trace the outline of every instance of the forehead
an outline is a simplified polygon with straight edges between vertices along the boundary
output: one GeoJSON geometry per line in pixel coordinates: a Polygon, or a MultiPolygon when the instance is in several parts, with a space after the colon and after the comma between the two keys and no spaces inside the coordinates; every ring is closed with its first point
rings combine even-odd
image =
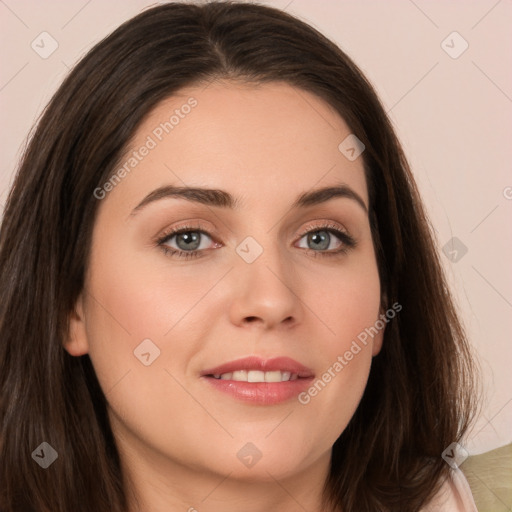
{"type": "Polygon", "coordinates": [[[247,204],[270,199],[281,202],[302,192],[317,186],[345,183],[352,188],[367,202],[367,192],[362,157],[351,161],[340,151],[339,146],[352,132],[336,111],[322,99],[308,92],[285,83],[249,84],[217,82],[206,86],[183,89],[157,105],[138,128],[121,164],[126,164],[131,157],[132,168],[128,164],[129,176],[111,195],[122,195],[132,205],[144,194],[154,188],[172,184],[178,186],[202,186],[227,190],[247,204]]]}

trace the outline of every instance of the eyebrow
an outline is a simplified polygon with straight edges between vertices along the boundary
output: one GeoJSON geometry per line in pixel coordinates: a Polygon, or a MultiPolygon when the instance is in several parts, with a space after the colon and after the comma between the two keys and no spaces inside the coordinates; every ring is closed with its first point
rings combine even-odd
{"type": "MultiPolygon", "coordinates": [[[[224,190],[199,187],[178,187],[169,185],[157,189],[148,194],[132,211],[130,216],[134,216],[149,204],[160,200],[172,198],[179,198],[209,206],[233,209],[239,209],[242,201],[224,190]]],[[[335,198],[345,198],[353,200],[368,214],[368,209],[363,199],[351,188],[345,184],[339,184],[341,185],[325,187],[303,193],[296,200],[292,205],[292,209],[309,207],[323,203],[335,198]]]]}

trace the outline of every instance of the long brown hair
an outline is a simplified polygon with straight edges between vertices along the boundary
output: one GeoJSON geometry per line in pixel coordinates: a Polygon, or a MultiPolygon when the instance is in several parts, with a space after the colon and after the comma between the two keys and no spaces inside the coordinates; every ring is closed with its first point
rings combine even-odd
{"type": "Polygon", "coordinates": [[[415,512],[432,497],[449,468],[440,455],[449,444],[461,440],[473,414],[473,367],[468,346],[445,281],[429,225],[412,176],[394,131],[373,89],[354,63],[333,43],[303,21],[274,8],[249,3],[213,2],[202,5],[171,3],[149,9],[125,23],[97,45],[73,69],[46,108],[24,154],[7,203],[0,234],[0,509],[6,512],[126,512],[127,506],[118,453],[106,412],[106,401],[88,356],[72,357],[62,348],[68,333],[68,318],[83,287],[98,203],[93,191],[110,178],[140,123],[159,102],[186,87],[220,78],[255,83],[282,81],[318,95],[339,113],[366,148],[363,154],[370,199],[370,218],[385,303],[399,303],[404,308],[386,328],[382,352],[374,359],[365,393],[352,420],[333,446],[331,468],[324,495],[326,506],[348,512],[403,510],[415,512]],[[32,460],[32,453],[44,440],[58,452],[58,459],[45,471],[32,460]]]}

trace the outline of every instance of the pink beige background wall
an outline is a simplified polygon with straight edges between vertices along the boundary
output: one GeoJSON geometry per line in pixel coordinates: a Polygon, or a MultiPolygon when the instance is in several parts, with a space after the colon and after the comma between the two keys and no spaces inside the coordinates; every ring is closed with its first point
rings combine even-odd
{"type": "MultiPolygon", "coordinates": [[[[404,145],[437,233],[441,255],[484,375],[485,403],[465,447],[472,455],[512,442],[512,385],[511,371],[512,339],[512,122],[512,4],[510,0],[451,1],[385,0],[268,0],[260,2],[283,9],[307,21],[338,43],[360,66],[377,89],[404,145]]],[[[28,132],[44,106],[75,62],[90,48],[124,21],[154,3],[141,0],[46,0],[0,0],[0,30],[1,46],[0,96],[1,122],[0,212],[4,205],[9,187],[28,132]]]]}

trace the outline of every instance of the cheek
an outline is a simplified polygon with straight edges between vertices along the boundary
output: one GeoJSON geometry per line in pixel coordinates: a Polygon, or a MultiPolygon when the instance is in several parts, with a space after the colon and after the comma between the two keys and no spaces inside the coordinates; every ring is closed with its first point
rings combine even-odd
{"type": "MultiPolygon", "coordinates": [[[[93,252],[88,279],[88,292],[86,304],[86,319],[89,354],[102,388],[107,395],[115,386],[115,392],[106,397],[120,408],[138,403],[138,411],[144,409],[144,404],[160,400],[161,403],[172,403],[171,397],[165,395],[169,388],[179,388],[166,371],[181,374],[189,361],[199,349],[211,324],[203,315],[215,313],[204,309],[213,306],[211,300],[203,300],[205,295],[218,279],[217,273],[193,271],[177,265],[174,270],[164,256],[148,258],[147,254],[124,246],[122,240],[116,240],[110,237],[98,237],[96,246],[102,248],[93,252]],[[128,390],[124,399],[122,390],[128,390]],[[164,393],[163,397],[158,398],[159,393],[164,393]],[[147,396],[153,397],[148,402],[147,396]]],[[[110,233],[117,232],[111,228],[110,233]]]]}
{"type": "Polygon", "coordinates": [[[111,234],[117,231],[111,228],[109,237],[100,231],[94,244],[87,280],[87,295],[85,313],[89,354],[103,390],[106,394],[129,372],[138,372],[141,368],[145,368],[134,352],[146,340],[152,340],[149,345],[152,359],[160,349],[163,336],[171,327],[171,318],[166,317],[166,310],[172,310],[169,303],[163,300],[158,290],[151,286],[151,273],[148,266],[137,260],[137,255],[123,246],[120,240],[116,240],[111,234]]]}
{"type": "Polygon", "coordinates": [[[174,368],[182,368],[198,348],[194,343],[184,343],[201,337],[191,327],[187,313],[204,293],[204,287],[187,285],[185,277],[176,272],[176,279],[143,260],[134,251],[129,257],[113,244],[103,244],[104,249],[93,257],[90,268],[89,291],[86,309],[87,334],[89,345],[89,355],[99,382],[109,404],[109,414],[117,432],[135,439],[142,439],[150,445],[167,446],[171,452],[186,458],[186,448],[193,440],[195,430],[189,425],[205,423],[204,411],[192,401],[181,385],[184,376],[174,368]],[[175,421],[177,409],[187,420],[186,425],[175,421]],[[170,431],[174,438],[184,440],[191,436],[190,443],[168,441],[170,431]]]}
{"type": "Polygon", "coordinates": [[[348,348],[353,340],[368,328],[374,325],[378,318],[380,307],[380,281],[375,260],[369,256],[358,260],[354,260],[336,269],[330,269],[305,280],[304,301],[315,314],[319,320],[319,330],[322,334],[320,339],[324,340],[323,352],[331,357],[348,348]]]}
{"type": "Polygon", "coordinates": [[[328,274],[318,276],[314,282],[308,280],[308,305],[312,311],[318,312],[319,322],[318,332],[322,334],[313,342],[322,356],[323,368],[308,390],[299,397],[299,402],[326,428],[321,435],[325,435],[325,441],[332,444],[346,427],[357,407],[365,389],[371,365],[373,344],[379,342],[383,334],[383,328],[375,329],[376,324],[379,320],[380,300],[380,283],[375,259],[369,256],[328,274]]]}
{"type": "Polygon", "coordinates": [[[144,253],[128,248],[124,251],[119,249],[120,245],[103,243],[104,249],[93,258],[90,273],[91,313],[89,317],[91,325],[100,324],[99,333],[109,332],[114,337],[129,337],[133,349],[145,338],[163,341],[167,336],[187,315],[208,289],[210,283],[200,279],[188,271],[184,271],[179,268],[170,273],[168,264],[163,256],[155,260],[147,257],[144,253]]]}

